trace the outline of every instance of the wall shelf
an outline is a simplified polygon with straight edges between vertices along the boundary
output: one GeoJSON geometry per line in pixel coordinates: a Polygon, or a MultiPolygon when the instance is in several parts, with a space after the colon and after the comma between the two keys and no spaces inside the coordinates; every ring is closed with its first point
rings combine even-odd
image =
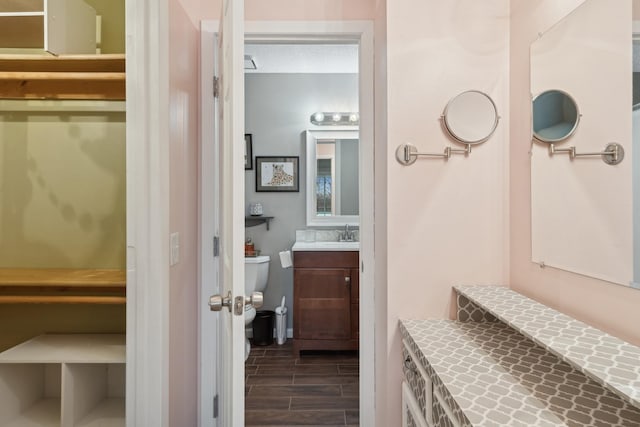
{"type": "Polygon", "coordinates": [[[274,217],[270,216],[246,216],[245,219],[245,228],[247,227],[251,227],[266,223],[266,229],[269,230],[269,226],[270,222],[274,217]]]}
{"type": "Polygon", "coordinates": [[[126,272],[122,270],[100,269],[11,269],[5,268],[0,270],[0,304],[35,303],[96,304],[126,304],[126,272]]]}
{"type": "Polygon", "coordinates": [[[126,96],[125,59],[125,54],[106,54],[104,55],[0,55],[0,98],[17,99],[69,99],[124,100],[126,96]]]}

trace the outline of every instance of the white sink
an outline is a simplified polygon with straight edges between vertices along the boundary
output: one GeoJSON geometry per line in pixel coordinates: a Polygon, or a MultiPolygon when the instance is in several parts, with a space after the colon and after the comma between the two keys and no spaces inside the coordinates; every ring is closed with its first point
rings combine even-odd
{"type": "Polygon", "coordinates": [[[359,251],[360,246],[359,242],[346,242],[328,241],[308,242],[296,241],[292,248],[293,251],[359,251]]]}

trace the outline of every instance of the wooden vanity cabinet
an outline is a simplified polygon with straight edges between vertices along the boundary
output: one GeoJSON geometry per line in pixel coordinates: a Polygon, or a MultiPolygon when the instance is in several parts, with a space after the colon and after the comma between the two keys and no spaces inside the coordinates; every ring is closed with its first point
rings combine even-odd
{"type": "Polygon", "coordinates": [[[354,251],[319,252],[309,251],[296,251],[294,255],[293,351],[296,355],[302,350],[357,350],[359,334],[359,272],[358,267],[359,253],[354,251]]]}

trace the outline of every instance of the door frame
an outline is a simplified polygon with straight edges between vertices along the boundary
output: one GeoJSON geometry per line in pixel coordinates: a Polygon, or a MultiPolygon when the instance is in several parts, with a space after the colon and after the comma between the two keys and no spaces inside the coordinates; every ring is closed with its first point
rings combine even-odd
{"type": "Polygon", "coordinates": [[[218,39],[219,21],[202,21],[200,27],[200,109],[199,113],[200,129],[199,154],[200,158],[199,171],[199,232],[198,319],[198,427],[208,427],[217,425],[211,406],[217,393],[220,367],[210,355],[217,355],[219,332],[219,313],[212,313],[208,305],[209,296],[220,293],[219,278],[219,257],[214,257],[214,236],[219,235],[219,187],[215,184],[218,171],[209,164],[220,149],[218,126],[219,107],[213,96],[214,92],[214,83],[211,72],[218,72],[218,39]],[[204,73],[204,64],[211,64],[212,69],[204,73]],[[213,125],[206,118],[213,119],[213,125]],[[207,377],[212,381],[204,381],[207,377]]]}
{"type": "MultiPolygon", "coordinates": [[[[359,92],[360,138],[361,143],[360,158],[360,261],[360,325],[372,325],[360,329],[360,425],[376,427],[375,416],[375,331],[376,325],[375,310],[374,203],[374,51],[373,21],[246,21],[245,26],[245,40],[265,42],[274,41],[309,42],[316,41],[355,42],[359,44],[359,92]]],[[[212,137],[210,129],[206,130],[204,116],[213,113],[212,84],[213,68],[212,53],[201,52],[201,106],[200,110],[201,136],[201,150],[205,150],[205,139],[212,137]]],[[[211,375],[209,367],[216,365],[214,334],[218,328],[203,311],[200,319],[199,378],[204,380],[204,373],[211,375]]],[[[219,384],[208,385],[203,380],[199,385],[199,426],[216,425],[210,418],[212,401],[219,384]]],[[[202,224],[215,220],[212,204],[207,199],[213,197],[206,182],[201,180],[200,220],[202,224]]],[[[215,269],[200,267],[200,304],[202,311],[202,305],[214,289],[215,269]]],[[[211,41],[212,33],[217,32],[218,21],[201,21],[201,50],[211,41]]],[[[212,250],[209,244],[210,238],[202,231],[201,259],[203,263],[212,250]]],[[[201,179],[211,179],[210,168],[201,163],[201,179]]]]}
{"type": "Polygon", "coordinates": [[[167,310],[169,306],[169,229],[169,124],[169,55],[168,0],[126,0],[126,115],[126,218],[127,230],[126,281],[127,285],[126,328],[126,423],[127,427],[146,426],[167,427],[169,422],[168,397],[169,375],[169,322],[167,310]]]}

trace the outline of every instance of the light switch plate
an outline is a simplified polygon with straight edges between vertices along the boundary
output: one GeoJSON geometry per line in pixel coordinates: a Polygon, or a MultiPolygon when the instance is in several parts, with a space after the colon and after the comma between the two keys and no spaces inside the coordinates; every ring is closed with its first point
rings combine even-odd
{"type": "Polygon", "coordinates": [[[170,266],[176,265],[180,260],[180,250],[179,233],[175,232],[170,235],[170,266]]]}

